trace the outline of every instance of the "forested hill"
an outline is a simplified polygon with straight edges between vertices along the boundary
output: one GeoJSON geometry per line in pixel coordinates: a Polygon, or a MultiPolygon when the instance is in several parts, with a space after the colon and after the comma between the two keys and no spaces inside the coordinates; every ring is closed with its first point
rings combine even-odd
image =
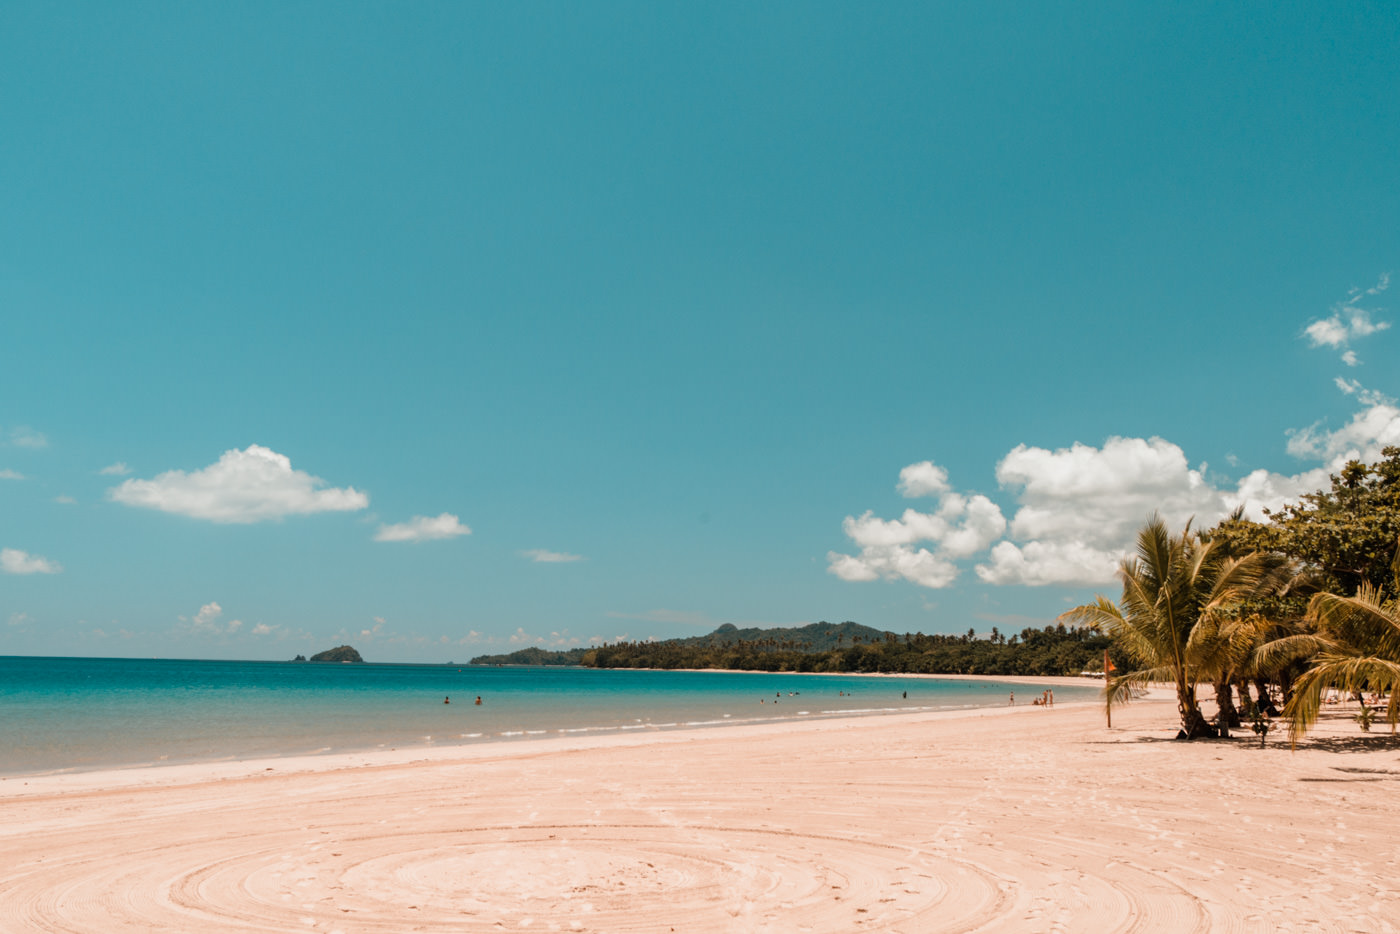
{"type": "Polygon", "coordinates": [[[1085,670],[1102,671],[1104,652],[1110,648],[1109,640],[1095,629],[1049,626],[1008,637],[994,629],[988,638],[978,638],[973,630],[963,635],[894,634],[849,622],[837,625],[823,622],[793,629],[744,629],[725,624],[709,635],[673,640],[607,644],[594,648],[549,652],[535,648],[501,656],[480,656],[472,664],[580,665],[599,668],[712,669],[822,672],[863,672],[1008,675],[1076,675],[1085,670]]]}
{"type": "MultiPolygon", "coordinates": [[[[765,646],[780,646],[785,650],[801,652],[824,652],[846,645],[883,640],[889,633],[850,621],[834,624],[825,621],[801,627],[761,629],[752,627],[741,629],[731,624],[724,624],[711,633],[699,636],[644,643],[618,643],[618,645],[662,645],[688,649],[730,646],[742,643],[752,643],[765,646]]],[[[592,664],[584,661],[584,655],[597,650],[589,648],[577,648],[560,651],[552,651],[533,647],[504,655],[484,655],[470,660],[473,665],[541,665],[550,666],[592,664]]]]}

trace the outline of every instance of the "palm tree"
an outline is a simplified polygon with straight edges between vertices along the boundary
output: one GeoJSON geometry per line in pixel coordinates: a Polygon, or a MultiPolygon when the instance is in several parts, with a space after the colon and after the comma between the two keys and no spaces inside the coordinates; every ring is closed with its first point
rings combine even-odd
{"type": "Polygon", "coordinates": [[[1310,668],[1297,680],[1284,712],[1290,723],[1290,739],[1296,743],[1317,721],[1324,691],[1330,687],[1358,697],[1364,690],[1389,695],[1387,718],[1393,733],[1400,718],[1400,547],[1392,561],[1392,592],[1389,596],[1364,581],[1353,598],[1325,592],[1314,595],[1309,604],[1307,620],[1315,627],[1314,632],[1277,640],[1264,648],[1277,655],[1312,653],[1310,668]]]}
{"type": "Polygon", "coordinates": [[[1138,533],[1137,555],[1120,561],[1119,571],[1124,593],[1116,606],[1106,596],[1062,614],[1061,620],[1096,625],[1114,639],[1142,667],[1110,677],[1105,686],[1106,705],[1110,708],[1131,699],[1133,691],[1151,682],[1171,681],[1176,692],[1181,723],[1180,739],[1217,735],[1201,713],[1196,696],[1197,684],[1219,671],[1222,631],[1228,608],[1242,597],[1257,593],[1267,577],[1267,563],[1256,554],[1235,558],[1191,531],[1190,522],[1179,536],[1171,535],[1161,517],[1154,513],[1138,533]]]}

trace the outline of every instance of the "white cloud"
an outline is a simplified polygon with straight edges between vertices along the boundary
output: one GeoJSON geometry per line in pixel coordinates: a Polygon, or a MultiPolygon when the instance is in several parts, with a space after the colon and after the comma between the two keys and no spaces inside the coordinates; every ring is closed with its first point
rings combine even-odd
{"type": "MultiPolygon", "coordinates": [[[[843,520],[843,531],[861,549],[858,555],[828,552],[828,572],[847,581],[903,580],[934,589],[948,586],[959,576],[959,560],[986,552],[974,569],[981,580],[992,585],[1102,585],[1114,582],[1118,560],[1132,551],[1137,530],[1150,512],[1159,512],[1173,528],[1192,520],[1196,527],[1209,527],[1241,505],[1249,518],[1258,520],[1309,492],[1327,487],[1330,476],[1349,460],[1377,461],[1386,445],[1400,445],[1400,410],[1390,401],[1367,406],[1336,432],[1316,426],[1291,433],[1288,452],[1321,465],[1289,476],[1258,469],[1233,482],[1212,477],[1206,465],[1191,466],[1180,446],[1160,438],[1110,438],[1100,448],[1080,443],[1053,450],[1021,444],[1010,451],[997,466],[997,480],[1018,502],[1010,523],[1004,520],[1000,507],[985,496],[944,491],[936,512],[922,513],[908,508],[898,519],[885,520],[869,512],[843,520]]],[[[1357,384],[1338,383],[1353,396],[1368,393],[1357,384]]],[[[910,466],[924,472],[927,462],[910,466]]]]}
{"type": "Polygon", "coordinates": [[[61,504],[70,505],[76,504],[77,500],[73,497],[68,495],[59,495],[54,498],[54,502],[61,504]]]}
{"type": "Polygon", "coordinates": [[[259,636],[272,634],[279,627],[273,626],[263,623],[258,623],[253,626],[250,633],[255,636],[259,636]]]}
{"type": "Polygon", "coordinates": [[[537,563],[568,563],[582,561],[583,557],[579,555],[551,551],[544,549],[529,549],[521,552],[521,555],[537,563]]]}
{"type": "Polygon", "coordinates": [[[1392,401],[1378,401],[1354,415],[1348,423],[1335,431],[1325,431],[1318,424],[1291,432],[1287,444],[1288,452],[1297,457],[1323,461],[1334,472],[1351,459],[1371,463],[1379,459],[1384,446],[1400,445],[1400,411],[1392,401]]]}
{"type": "Polygon", "coordinates": [[[23,626],[30,618],[27,613],[19,612],[11,614],[8,620],[8,625],[15,627],[23,626]]]}
{"type": "Polygon", "coordinates": [[[1350,349],[1351,342],[1390,328],[1390,322],[1372,319],[1372,310],[1362,307],[1359,303],[1368,297],[1379,295],[1389,287],[1389,274],[1383,274],[1375,287],[1365,290],[1352,289],[1349,299],[1333,306],[1328,317],[1313,321],[1302,331],[1312,347],[1328,347],[1342,351],[1341,359],[1347,366],[1356,367],[1360,362],[1354,350],[1350,349]]]}
{"type": "Polygon", "coordinates": [[[18,447],[37,449],[47,447],[48,439],[43,434],[25,426],[18,426],[10,430],[10,443],[18,447]]]}
{"type": "Polygon", "coordinates": [[[884,520],[867,511],[858,517],[846,516],[842,530],[861,549],[858,555],[828,552],[828,572],[848,581],[895,580],[903,579],[933,589],[949,586],[960,573],[954,559],[966,557],[984,549],[1003,535],[1007,524],[999,506],[981,494],[969,496],[952,491],[947,482],[947,471],[928,460],[903,468],[896,490],[907,496],[939,496],[938,507],[931,513],[907,508],[899,519],[884,520]],[[915,547],[926,542],[930,547],[915,547]]]}
{"type": "Polygon", "coordinates": [[[1049,584],[1097,584],[1112,580],[1121,552],[1094,548],[1081,542],[1052,542],[1032,541],[1021,547],[1009,541],[1002,541],[991,550],[989,563],[977,566],[977,574],[982,580],[994,584],[1044,585],[1049,584]]]}
{"type": "Polygon", "coordinates": [[[209,629],[214,628],[215,623],[222,613],[222,607],[216,602],[211,602],[202,606],[191,622],[196,629],[209,629]]]}
{"type": "MultiPolygon", "coordinates": [[[[181,621],[188,623],[190,630],[200,633],[215,634],[230,634],[236,632],[244,625],[240,619],[233,619],[224,624],[220,621],[223,614],[223,609],[217,601],[211,601],[200,608],[193,618],[180,617],[181,621]]],[[[257,633],[256,626],[253,633],[257,633]]]]}
{"type": "Polygon", "coordinates": [[[99,470],[99,475],[127,476],[131,471],[126,463],[118,461],[99,470]]]}
{"type": "Polygon", "coordinates": [[[0,571],[10,574],[25,575],[38,573],[49,574],[55,574],[61,572],[62,568],[58,563],[36,555],[30,555],[27,551],[11,548],[0,549],[0,571]]]}
{"type": "Polygon", "coordinates": [[[415,516],[407,522],[380,526],[374,537],[374,541],[391,542],[418,542],[446,539],[471,534],[470,528],[462,524],[457,516],[445,512],[436,517],[415,516]]]}
{"type": "Polygon", "coordinates": [[[252,523],[271,519],[330,511],[352,511],[365,508],[369,501],[367,495],[352,488],[328,488],[322,479],[291,468],[290,458],[259,445],[250,445],[246,450],[227,450],[215,464],[189,473],[179,470],[167,471],[150,480],[130,479],[108,491],[108,497],[117,502],[223,523],[252,523]]]}
{"type": "Polygon", "coordinates": [[[25,479],[23,474],[11,469],[0,469],[0,480],[21,480],[25,479]]]}
{"type": "Polygon", "coordinates": [[[913,498],[940,494],[950,489],[946,470],[927,460],[903,468],[900,473],[900,481],[897,488],[904,496],[913,498]]]}

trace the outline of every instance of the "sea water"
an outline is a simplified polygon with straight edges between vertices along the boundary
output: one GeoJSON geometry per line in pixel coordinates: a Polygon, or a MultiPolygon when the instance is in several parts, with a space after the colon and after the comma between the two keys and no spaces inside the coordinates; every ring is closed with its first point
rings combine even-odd
{"type": "MultiPolygon", "coordinates": [[[[16,657],[0,657],[0,775],[196,761],[447,745],[600,732],[674,729],[804,718],[857,716],[1006,705],[1013,690],[1025,704],[1039,688],[991,679],[974,681],[929,678],[701,671],[608,670],[573,668],[16,657]]],[[[1098,685],[1056,686],[1058,701],[1097,697],[1098,685]]]]}

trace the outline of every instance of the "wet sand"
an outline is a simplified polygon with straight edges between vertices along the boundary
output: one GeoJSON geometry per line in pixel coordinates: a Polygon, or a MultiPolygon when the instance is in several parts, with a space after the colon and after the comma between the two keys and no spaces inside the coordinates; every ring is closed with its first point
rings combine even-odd
{"type": "Polygon", "coordinates": [[[1095,705],[903,715],[396,752],[16,778],[0,782],[0,931],[361,932],[448,931],[722,932],[1161,931],[1395,931],[1400,909],[1400,742],[1382,732],[1366,737],[1341,713],[1295,752],[1277,732],[1262,751],[1252,733],[1233,741],[1173,743],[1175,704],[1164,696],[1115,711],[1112,731],[1095,705]]]}

